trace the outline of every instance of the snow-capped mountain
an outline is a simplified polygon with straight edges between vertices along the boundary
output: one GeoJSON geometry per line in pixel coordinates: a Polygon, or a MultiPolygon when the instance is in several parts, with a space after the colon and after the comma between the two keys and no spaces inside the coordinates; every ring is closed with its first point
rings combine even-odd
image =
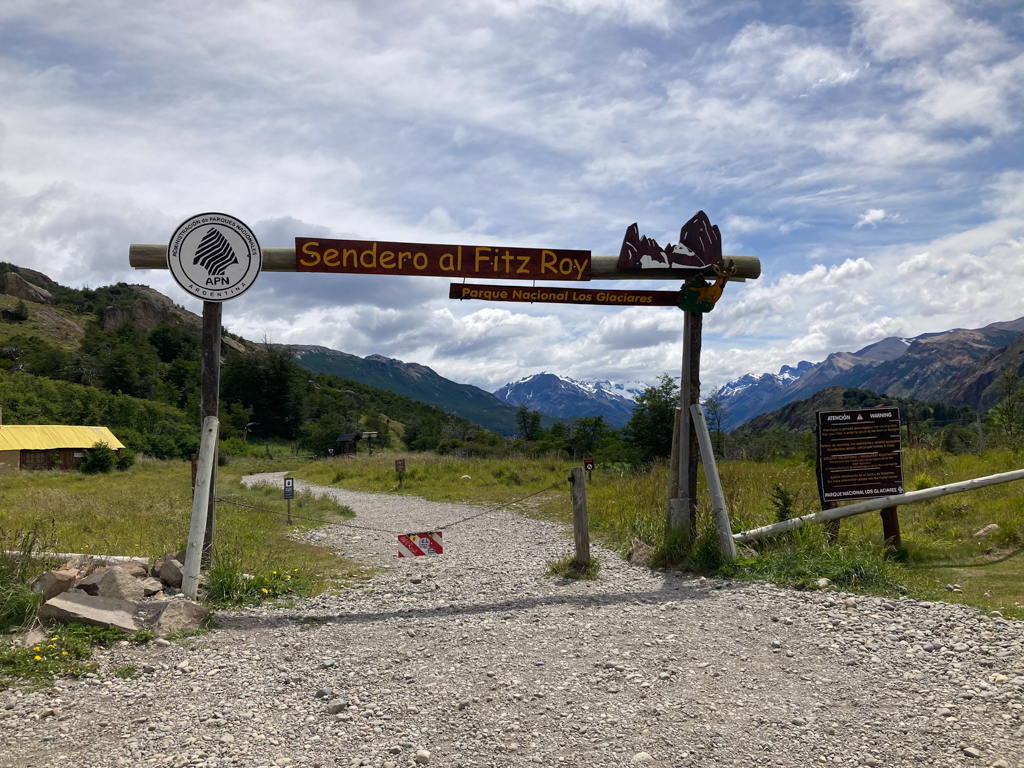
{"type": "Polygon", "coordinates": [[[801,361],[796,367],[784,365],[777,374],[766,373],[758,375],[747,374],[724,385],[719,389],[718,394],[728,414],[728,429],[739,425],[763,412],[762,406],[773,399],[779,392],[793,384],[799,377],[812,368],[814,364],[808,361],[801,361]]]}
{"type": "Polygon", "coordinates": [[[529,409],[546,413],[565,419],[593,416],[602,416],[607,424],[617,428],[623,426],[630,418],[636,396],[642,392],[645,385],[639,382],[631,382],[617,385],[607,381],[583,382],[545,372],[526,377],[518,381],[504,385],[493,393],[498,399],[513,405],[526,404],[529,409]]]}

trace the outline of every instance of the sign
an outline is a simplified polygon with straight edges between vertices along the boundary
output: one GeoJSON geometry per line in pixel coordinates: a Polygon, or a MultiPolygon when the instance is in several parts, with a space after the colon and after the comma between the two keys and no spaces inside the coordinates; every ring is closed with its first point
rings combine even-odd
{"type": "Polygon", "coordinates": [[[584,458],[584,469],[589,472],[593,471],[595,467],[595,463],[593,458],[584,458]]]}
{"type": "Polygon", "coordinates": [[[250,288],[259,274],[262,264],[262,253],[255,235],[249,227],[234,217],[220,213],[204,213],[191,217],[178,226],[171,238],[167,252],[167,266],[177,283],[189,294],[204,301],[220,302],[239,296],[250,288]]]}
{"type": "Polygon", "coordinates": [[[617,267],[621,270],[681,269],[690,271],[707,269],[722,262],[721,234],[718,227],[711,224],[706,214],[699,210],[681,229],[679,242],[674,246],[670,243],[663,248],[653,239],[640,235],[637,222],[627,228],[621,248],[617,267]]]}
{"type": "Polygon", "coordinates": [[[518,280],[590,281],[591,253],[583,250],[541,249],[488,246],[427,244],[297,237],[295,241],[296,271],[362,274],[412,275],[454,277],[499,278],[518,280]]]}
{"type": "Polygon", "coordinates": [[[284,478],[284,499],[294,499],[294,478],[284,478]]]}
{"type": "Polygon", "coordinates": [[[584,305],[644,306],[677,307],[679,299],[679,291],[650,291],[604,290],[569,288],[546,288],[452,283],[450,287],[449,298],[463,300],[472,299],[492,301],[571,304],[584,305]]]}
{"type": "Polygon", "coordinates": [[[407,535],[403,534],[398,536],[398,558],[443,554],[442,539],[442,531],[415,533],[407,535]]]}
{"type": "Polygon", "coordinates": [[[899,408],[879,407],[867,409],[816,412],[818,443],[817,476],[821,503],[882,497],[904,493],[899,408]]]}
{"type": "Polygon", "coordinates": [[[399,459],[395,461],[395,469],[396,473],[401,474],[405,472],[405,459],[399,459]]]}

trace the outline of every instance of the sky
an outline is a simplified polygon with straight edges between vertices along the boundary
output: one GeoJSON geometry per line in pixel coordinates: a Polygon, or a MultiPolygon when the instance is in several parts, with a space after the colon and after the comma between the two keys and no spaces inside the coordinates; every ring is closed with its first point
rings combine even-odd
{"type": "MultiPolygon", "coordinates": [[[[1024,7],[1018,1],[872,0],[787,2],[742,0],[438,0],[141,3],[98,0],[87,3],[7,0],[0,5],[0,260],[39,270],[67,286],[98,286],[120,281],[151,285],[193,311],[202,311],[162,270],[132,270],[128,263],[129,243],[166,243],[179,222],[198,212],[223,211],[250,224],[264,247],[289,247],[297,236],[581,249],[616,255],[630,223],[663,244],[677,241],[680,226],[701,208],[721,228],[724,253],[758,256],[761,279],[732,284],[704,322],[702,376],[704,391],[732,379],[860,348],[882,338],[975,327],[1024,316],[1024,7]]],[[[362,356],[374,354],[427,364],[444,376],[488,390],[543,370],[584,380],[649,381],[679,370],[683,313],[671,308],[608,308],[450,301],[445,278],[265,273],[248,293],[224,305],[224,326],[250,339],[325,346],[362,356]]],[[[595,288],[677,288],[673,283],[591,283],[595,288]]]]}

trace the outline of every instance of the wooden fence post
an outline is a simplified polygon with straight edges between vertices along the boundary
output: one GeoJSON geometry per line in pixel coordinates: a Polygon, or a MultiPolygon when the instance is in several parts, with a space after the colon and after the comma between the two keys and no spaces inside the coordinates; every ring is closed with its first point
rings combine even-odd
{"type": "MultiPolygon", "coordinates": [[[[201,362],[201,417],[205,432],[206,419],[210,417],[219,419],[219,398],[222,322],[222,304],[218,302],[205,301],[203,305],[203,316],[201,362]]],[[[207,510],[202,558],[203,564],[209,567],[211,563],[216,529],[217,446],[215,445],[212,472],[208,489],[207,510]]]]}
{"type": "Polygon", "coordinates": [[[589,568],[590,560],[589,528],[584,470],[582,467],[572,467],[571,472],[571,490],[573,510],[573,521],[575,548],[575,563],[581,570],[589,568]]]}
{"type": "Polygon", "coordinates": [[[705,469],[705,473],[723,556],[727,562],[734,562],[736,558],[736,550],[726,505],[711,441],[702,407],[698,403],[690,408],[705,469]]]}
{"type": "Polygon", "coordinates": [[[885,543],[897,549],[901,548],[901,536],[898,515],[898,507],[892,506],[880,510],[883,526],[883,534],[885,543]]]}

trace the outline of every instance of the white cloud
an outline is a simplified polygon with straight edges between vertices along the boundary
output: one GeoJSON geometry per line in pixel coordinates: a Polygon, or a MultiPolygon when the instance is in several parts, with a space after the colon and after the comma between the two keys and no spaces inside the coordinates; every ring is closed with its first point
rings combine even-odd
{"type": "Polygon", "coordinates": [[[879,222],[890,220],[899,220],[899,212],[892,213],[882,209],[873,208],[867,210],[859,216],[858,220],[853,226],[854,229],[858,229],[869,224],[874,229],[879,222]]]}

